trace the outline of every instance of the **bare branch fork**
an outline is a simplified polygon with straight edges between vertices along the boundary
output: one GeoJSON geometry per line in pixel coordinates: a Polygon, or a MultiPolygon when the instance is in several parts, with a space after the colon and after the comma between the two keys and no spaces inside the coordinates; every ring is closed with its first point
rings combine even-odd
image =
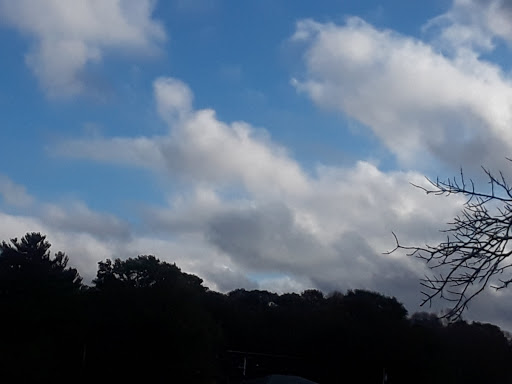
{"type": "Polygon", "coordinates": [[[512,189],[501,172],[497,176],[484,167],[483,170],[489,181],[490,189],[488,193],[477,191],[473,180],[466,180],[461,169],[460,179],[454,178],[444,181],[427,179],[431,187],[413,185],[428,194],[443,195],[464,195],[467,199],[460,214],[455,217],[453,221],[448,223],[449,228],[443,231],[447,239],[434,246],[428,245],[419,247],[401,245],[395,233],[393,233],[396,243],[395,248],[387,253],[392,253],[398,250],[405,250],[407,255],[423,259],[433,272],[433,276],[425,276],[421,281],[423,298],[421,305],[430,304],[437,298],[444,299],[451,303],[451,309],[443,316],[453,320],[459,319],[471,300],[489,286],[499,290],[505,288],[512,283],[512,275],[509,271],[512,266],[512,247],[508,244],[512,237],[511,229],[512,223],[512,189]]]}

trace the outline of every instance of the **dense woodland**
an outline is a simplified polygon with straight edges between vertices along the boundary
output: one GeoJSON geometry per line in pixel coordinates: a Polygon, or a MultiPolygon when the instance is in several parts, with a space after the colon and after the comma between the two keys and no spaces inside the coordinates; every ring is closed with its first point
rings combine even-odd
{"type": "Polygon", "coordinates": [[[447,323],[430,313],[408,314],[404,306],[395,299],[373,292],[358,290],[325,294],[315,290],[280,295],[265,291],[248,291],[240,289],[224,294],[209,290],[199,277],[182,272],[176,265],[163,262],[152,256],[100,261],[96,277],[91,286],[84,285],[78,271],[68,266],[68,257],[60,252],[52,254],[45,236],[31,232],[22,238],[0,243],[0,288],[2,337],[0,344],[0,366],[3,378],[9,377],[22,382],[50,381],[57,382],[93,382],[99,380],[180,383],[234,383],[271,373],[298,375],[319,383],[382,383],[384,371],[390,383],[488,383],[512,383],[512,373],[508,365],[512,358],[511,342],[496,325],[462,322],[447,323]]]}

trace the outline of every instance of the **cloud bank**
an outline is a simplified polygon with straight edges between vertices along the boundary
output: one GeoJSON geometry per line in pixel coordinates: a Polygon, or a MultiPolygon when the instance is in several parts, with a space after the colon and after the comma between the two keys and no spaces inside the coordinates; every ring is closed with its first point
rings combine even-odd
{"type": "MultiPolygon", "coordinates": [[[[161,116],[168,124],[169,130],[166,135],[150,137],[84,138],[64,141],[51,151],[63,156],[141,167],[171,180],[181,180],[185,189],[170,196],[168,207],[147,208],[143,214],[146,227],[163,238],[192,239],[211,253],[207,260],[218,270],[238,271],[249,280],[251,274],[257,273],[268,286],[270,277],[277,273],[275,283],[286,281],[289,286],[315,286],[328,290],[361,287],[376,289],[387,281],[391,294],[398,294],[390,282],[413,275],[417,278],[425,272],[424,266],[411,258],[382,255],[394,245],[391,231],[395,230],[411,242],[437,238],[439,222],[449,218],[458,209],[460,201],[456,199],[442,202],[427,197],[408,183],[424,184],[424,176],[414,172],[382,172],[373,164],[363,161],[346,168],[319,166],[310,174],[264,131],[244,122],[225,123],[219,120],[212,109],[194,109],[192,92],[185,83],[173,78],[159,78],[154,83],[155,104],[161,116]]],[[[214,286],[225,288],[229,286],[218,273],[210,273],[214,286]]],[[[198,261],[197,270],[207,270],[198,261]]],[[[414,291],[417,298],[417,283],[414,291]]]]}

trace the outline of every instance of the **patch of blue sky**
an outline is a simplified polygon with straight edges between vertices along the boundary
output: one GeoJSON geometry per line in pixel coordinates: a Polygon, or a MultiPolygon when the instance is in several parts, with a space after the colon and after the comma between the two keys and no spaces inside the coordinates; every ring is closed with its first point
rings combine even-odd
{"type": "MultiPolygon", "coordinates": [[[[176,17],[174,28],[170,28],[169,48],[172,52],[169,66],[162,75],[169,75],[179,78],[189,84],[195,95],[195,108],[213,108],[221,121],[228,122],[243,120],[256,127],[261,127],[269,131],[274,141],[288,148],[296,160],[310,170],[318,163],[338,164],[354,162],[359,149],[365,159],[383,151],[377,140],[368,137],[368,130],[364,130],[364,134],[351,130],[346,123],[346,117],[320,110],[309,101],[305,95],[300,95],[290,84],[290,67],[300,70],[295,63],[300,62],[299,49],[294,49],[287,40],[293,34],[296,21],[305,17],[343,21],[343,15],[361,12],[372,15],[379,10],[371,1],[354,8],[344,9],[348,5],[334,2],[313,5],[309,3],[280,3],[264,1],[246,3],[228,7],[221,2],[208,20],[204,14],[185,15],[184,20],[176,17]],[[179,30],[179,34],[173,35],[173,30],[179,30]],[[199,23],[198,19],[205,21],[204,25],[199,23]]],[[[166,14],[173,11],[171,5],[159,5],[159,9],[166,14]]]]}
{"type": "Polygon", "coordinates": [[[438,12],[436,6],[446,5],[446,1],[436,1],[428,7],[404,1],[394,1],[384,7],[372,1],[350,2],[328,1],[322,3],[261,1],[232,4],[212,2],[205,12],[187,12],[168,2],[158,2],[156,17],[164,21],[169,38],[153,56],[144,59],[107,53],[98,64],[87,65],[81,76],[89,91],[70,100],[46,100],[42,89],[34,86],[35,78],[25,64],[24,56],[29,45],[26,38],[11,30],[2,30],[1,43],[12,53],[2,60],[0,74],[4,89],[0,94],[3,150],[0,158],[6,166],[3,170],[13,179],[23,181],[29,190],[47,200],[69,190],[97,208],[113,209],[122,195],[129,200],[144,199],[162,201],[163,196],[149,188],[151,175],[146,171],[119,167],[51,157],[52,145],[63,138],[78,137],[154,136],[169,129],[157,115],[151,85],[158,76],[174,76],[189,84],[195,96],[195,108],[213,108],[220,120],[228,123],[242,119],[254,126],[266,129],[274,142],[285,147],[293,158],[311,173],[317,165],[349,165],[360,159],[379,160],[379,166],[386,170],[395,167],[394,159],[368,129],[340,114],[319,109],[290,85],[290,68],[301,59],[287,41],[294,31],[296,21],[305,18],[342,23],[346,15],[358,15],[382,27],[392,26],[403,33],[418,33],[418,26],[425,22],[425,14],[438,12]],[[67,174],[65,185],[61,185],[63,174],[67,174]]]}

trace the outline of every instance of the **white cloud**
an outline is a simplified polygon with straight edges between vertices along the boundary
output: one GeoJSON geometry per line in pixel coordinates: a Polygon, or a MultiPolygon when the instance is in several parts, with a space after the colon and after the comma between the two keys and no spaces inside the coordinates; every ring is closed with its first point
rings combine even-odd
{"type": "Polygon", "coordinates": [[[71,233],[86,233],[100,239],[105,239],[128,240],[130,236],[130,229],[128,224],[109,214],[94,212],[82,202],[78,201],[73,201],[66,204],[42,204],[41,216],[44,220],[45,224],[53,228],[71,233]]]}
{"type": "Polygon", "coordinates": [[[426,30],[439,30],[439,35],[435,42],[448,53],[451,51],[457,53],[464,50],[477,51],[489,51],[494,49],[499,39],[512,44],[512,6],[509,0],[455,0],[451,9],[446,13],[431,20],[425,27],[426,30]]]}
{"type": "Polygon", "coordinates": [[[52,245],[51,252],[63,251],[70,256],[70,264],[78,269],[88,284],[95,277],[97,262],[113,256],[122,257],[126,252],[126,247],[132,243],[132,228],[124,221],[110,214],[91,210],[84,202],[75,200],[55,203],[48,203],[38,200],[27,192],[25,187],[14,183],[5,176],[0,176],[0,192],[9,209],[5,211],[0,210],[0,241],[8,241],[13,238],[20,238],[30,232],[38,232],[47,235],[47,239],[52,245]]]}
{"type": "Polygon", "coordinates": [[[137,233],[136,228],[130,227],[107,214],[92,211],[82,203],[74,203],[71,208],[50,204],[43,204],[44,208],[29,215],[0,212],[0,241],[8,241],[13,238],[19,238],[30,232],[39,232],[46,235],[52,246],[50,252],[64,251],[69,257],[70,265],[77,268],[87,285],[96,277],[97,263],[108,258],[126,258],[152,254],[165,261],[175,263],[185,271],[197,274],[205,280],[205,285],[213,289],[231,290],[243,283],[246,288],[256,287],[256,283],[252,281],[224,255],[212,249],[195,234],[179,234],[175,237],[169,236],[165,239],[161,239],[154,235],[137,233]],[[115,229],[106,228],[113,222],[115,229]],[[124,232],[127,228],[129,233],[124,232]],[[103,223],[98,221],[104,219],[103,223]]]}
{"type": "Polygon", "coordinates": [[[191,91],[187,85],[178,79],[161,77],[154,82],[154,89],[158,112],[162,118],[171,125],[177,123],[181,120],[185,119],[191,113],[192,109],[193,96],[191,91]]]}
{"type": "Polygon", "coordinates": [[[307,178],[299,165],[288,156],[285,149],[271,142],[264,130],[257,130],[243,122],[225,123],[218,120],[213,109],[193,110],[191,106],[192,94],[188,87],[178,80],[171,78],[159,78],[154,85],[157,107],[162,118],[169,123],[170,134],[162,137],[152,137],[72,140],[61,143],[56,152],[72,157],[85,157],[101,161],[111,161],[117,163],[126,163],[160,171],[164,170],[173,176],[177,176],[192,182],[199,180],[204,183],[211,183],[222,186],[235,183],[254,192],[259,191],[265,195],[271,193],[277,196],[283,193],[294,194],[304,193],[308,189],[307,178]]]}
{"type": "MultiPolygon", "coordinates": [[[[185,187],[170,195],[168,206],[147,208],[143,215],[148,235],[143,243],[149,252],[165,249],[152,243],[152,239],[159,238],[167,248],[172,240],[173,254],[194,255],[178,258],[185,270],[196,272],[206,277],[212,286],[227,289],[236,283],[254,285],[251,274],[279,274],[279,278],[263,277],[259,283],[268,288],[275,283],[278,290],[287,287],[303,287],[307,283],[329,290],[361,287],[386,289],[388,294],[400,295],[397,279],[409,287],[426,271],[424,265],[413,259],[398,255],[387,256],[381,254],[395,246],[391,231],[396,231],[406,243],[437,239],[439,225],[451,218],[461,204],[458,199],[442,200],[427,197],[408,183],[422,184],[426,181],[420,174],[412,172],[383,172],[371,163],[360,161],[353,167],[342,168],[320,166],[311,174],[307,174],[300,165],[262,131],[242,122],[228,124],[217,119],[213,110],[196,110],[191,107],[192,93],[182,82],[174,79],[160,79],[155,82],[156,104],[161,117],[169,123],[169,134],[156,137],[81,139],[63,142],[51,153],[144,167],[162,176],[186,180],[185,187]],[[226,281],[222,280],[222,271],[226,272],[226,281]],[[189,249],[193,243],[197,250],[189,249]]],[[[407,304],[419,302],[417,285],[407,304]]]]}
{"type": "Polygon", "coordinates": [[[317,23],[311,20],[300,21],[292,39],[305,45],[305,59],[306,71],[302,79],[293,81],[298,90],[305,93],[319,106],[340,111],[368,126],[396,157],[403,166],[430,170],[433,165],[444,164],[456,169],[462,166],[469,168],[482,165],[493,167],[503,164],[504,158],[512,152],[512,83],[499,67],[480,59],[466,50],[463,54],[452,57],[443,56],[434,47],[416,39],[400,35],[388,30],[379,30],[358,18],[351,18],[343,25],[317,23]]]}
{"type": "Polygon", "coordinates": [[[227,291],[237,288],[259,288],[281,291],[319,288],[325,291],[364,288],[395,296],[414,311],[420,303],[419,278],[428,272],[423,263],[399,253],[391,255],[382,254],[394,247],[393,230],[404,244],[436,243],[441,225],[450,220],[460,208],[461,200],[428,196],[408,183],[422,184],[426,181],[418,172],[383,172],[369,162],[361,161],[349,168],[318,166],[310,175],[267,135],[242,122],[229,124],[218,120],[213,110],[195,110],[192,106],[192,93],[184,83],[174,79],[159,79],[155,84],[156,105],[162,117],[169,125],[168,135],[154,137],[86,139],[62,142],[56,150],[62,155],[144,167],[164,177],[182,177],[187,181],[184,188],[172,191],[167,205],[142,209],[142,226],[133,227],[110,215],[91,211],[84,203],[43,204],[43,209],[31,217],[4,215],[8,228],[0,227],[1,237],[20,236],[30,227],[48,234],[56,248],[67,252],[89,281],[94,277],[97,262],[106,258],[133,257],[139,254],[153,254],[163,260],[176,263],[185,271],[199,275],[211,289],[227,291]]]}
{"type": "Polygon", "coordinates": [[[96,272],[97,262],[111,256],[115,251],[115,239],[108,241],[96,238],[92,235],[85,232],[78,233],[73,231],[69,232],[64,228],[57,228],[47,224],[45,218],[41,217],[36,214],[31,215],[9,214],[0,211],[0,240],[4,241],[8,241],[13,238],[18,238],[22,237],[29,232],[38,232],[47,235],[47,239],[52,245],[51,252],[64,251],[70,258],[70,265],[77,268],[86,282],[90,282],[95,276],[96,272]]]}
{"type": "Polygon", "coordinates": [[[259,283],[259,289],[275,292],[280,294],[293,293],[291,292],[300,293],[310,288],[313,286],[312,282],[308,279],[301,279],[301,280],[285,275],[279,275],[275,276],[271,275],[267,277],[263,277],[258,279],[259,283]]]}
{"type": "Polygon", "coordinates": [[[160,23],[152,19],[154,0],[86,0],[70,1],[52,0],[43,2],[30,0],[0,0],[0,19],[34,39],[32,46],[26,57],[26,62],[37,77],[49,96],[67,96],[79,94],[87,88],[83,80],[83,74],[89,64],[100,61],[108,50],[138,51],[148,53],[155,49],[157,43],[165,39],[165,31],[160,23]]]}
{"type": "Polygon", "coordinates": [[[24,186],[15,183],[10,179],[6,176],[0,174],[0,195],[5,202],[9,205],[20,207],[26,207],[30,205],[33,201],[33,197],[28,194],[24,186]]]}
{"type": "MultiPolygon", "coordinates": [[[[52,245],[51,252],[64,251],[70,258],[70,265],[77,268],[88,285],[95,278],[98,262],[110,258],[126,258],[144,254],[152,254],[165,261],[175,263],[186,272],[195,273],[205,280],[205,285],[213,289],[226,291],[240,287],[256,288],[259,284],[247,277],[247,271],[240,268],[230,260],[229,256],[214,249],[197,228],[197,223],[200,217],[195,218],[195,224],[189,224],[189,229],[182,222],[190,211],[186,209],[182,210],[183,216],[176,220],[177,228],[172,234],[166,227],[165,236],[161,236],[164,231],[151,225],[145,229],[136,227],[109,213],[94,211],[83,202],[78,200],[51,202],[38,201],[27,193],[24,186],[15,184],[6,177],[2,175],[0,186],[9,193],[2,192],[10,206],[9,213],[0,210],[0,241],[8,241],[13,238],[19,238],[30,232],[38,232],[47,235],[47,239],[52,245]]],[[[194,199],[196,212],[215,203],[215,196],[209,190],[197,190],[194,199]]],[[[175,198],[176,211],[186,204],[175,198]]],[[[153,217],[153,222],[159,220],[153,217]]]]}

